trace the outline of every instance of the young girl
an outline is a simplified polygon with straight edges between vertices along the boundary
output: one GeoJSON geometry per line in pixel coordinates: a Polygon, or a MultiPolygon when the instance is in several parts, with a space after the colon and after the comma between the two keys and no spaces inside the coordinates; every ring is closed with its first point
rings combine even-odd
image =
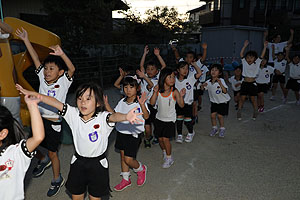
{"type": "Polygon", "coordinates": [[[21,86],[17,85],[17,89],[24,94],[29,94],[38,98],[43,102],[58,109],[60,115],[62,115],[71,128],[75,147],[75,155],[72,157],[70,170],[66,184],[66,188],[71,192],[73,200],[83,200],[86,190],[88,190],[90,199],[100,200],[102,196],[108,195],[110,190],[109,185],[108,162],[105,154],[108,144],[108,138],[114,126],[113,122],[128,121],[132,123],[142,120],[136,117],[143,113],[135,113],[136,107],[126,114],[116,113],[112,113],[105,111],[102,89],[97,84],[91,83],[80,85],[76,92],[76,101],[77,107],[73,107],[67,104],[64,104],[52,97],[23,89],[21,86]]]}
{"type": "Polygon", "coordinates": [[[175,81],[175,77],[174,72],[170,69],[166,68],[162,70],[161,69],[161,73],[159,77],[158,85],[155,86],[153,94],[150,100],[151,105],[157,104],[157,111],[156,118],[154,123],[155,129],[155,135],[157,135],[159,139],[159,144],[163,152],[164,162],[162,166],[164,168],[169,168],[174,162],[173,158],[171,154],[171,149],[170,138],[175,136],[175,129],[176,113],[175,106],[176,102],[182,109],[184,106],[184,102],[183,97],[185,93],[184,87],[179,93],[174,87],[175,81]]]}
{"type": "Polygon", "coordinates": [[[261,63],[258,75],[256,78],[256,80],[258,91],[257,104],[258,102],[258,110],[259,112],[263,112],[264,110],[264,93],[267,93],[269,86],[268,85],[270,81],[270,77],[274,72],[274,68],[268,65],[267,64],[267,60],[264,58],[261,63]]]}
{"type": "MultiPolygon", "coordinates": [[[[141,138],[145,130],[144,127],[144,123],[136,124],[131,124],[128,122],[120,122],[116,124],[117,135],[115,144],[115,148],[120,150],[121,162],[121,173],[122,179],[120,183],[114,187],[114,191],[121,191],[130,186],[131,185],[130,172],[130,167],[138,175],[137,184],[138,186],[142,186],[146,180],[146,175],[147,167],[140,162],[136,160],[137,153],[141,142],[141,138]]],[[[145,119],[148,119],[149,115],[148,109],[145,103],[147,96],[145,92],[142,94],[141,99],[138,95],[139,89],[139,84],[136,76],[126,76],[123,81],[123,90],[125,94],[125,98],[121,99],[113,111],[110,107],[107,100],[105,102],[106,107],[108,111],[113,112],[128,113],[132,109],[137,107],[137,113],[143,113],[142,117],[145,119]]]]}
{"type": "Polygon", "coordinates": [[[25,101],[29,110],[31,119],[32,137],[26,140],[24,132],[21,129],[18,123],[13,117],[9,110],[5,107],[0,105],[0,199],[7,200],[24,199],[24,186],[23,181],[27,170],[35,153],[34,151],[39,144],[43,141],[45,135],[44,130],[42,119],[37,105],[39,101],[38,99],[30,97],[27,94],[25,97],[25,101]]]}
{"type": "Polygon", "coordinates": [[[233,75],[230,79],[229,77],[229,81],[231,84],[234,95],[234,100],[236,104],[235,106],[237,110],[238,108],[238,104],[240,99],[240,95],[241,85],[244,79],[243,80],[242,73],[242,65],[238,66],[237,66],[234,71],[234,77],[233,75]]]}
{"type": "Polygon", "coordinates": [[[219,78],[222,76],[222,66],[219,64],[213,64],[210,69],[211,79],[206,81],[202,86],[204,88],[208,91],[209,97],[211,104],[211,117],[212,129],[210,135],[211,136],[215,136],[218,132],[217,123],[217,119],[215,118],[218,118],[220,126],[219,135],[219,137],[224,138],[225,135],[224,116],[228,115],[229,102],[230,98],[229,94],[228,93],[228,87],[225,82],[223,78],[219,78]]]}
{"type": "Polygon", "coordinates": [[[177,134],[178,134],[176,142],[178,143],[182,143],[183,141],[182,130],[183,121],[188,130],[188,133],[185,139],[185,142],[192,142],[195,133],[193,129],[192,117],[193,115],[193,108],[194,94],[193,87],[197,80],[201,75],[202,73],[200,69],[196,64],[196,62],[191,63],[194,68],[196,71],[195,75],[194,73],[190,75],[189,74],[189,67],[187,63],[183,61],[182,61],[177,65],[177,69],[178,75],[175,81],[175,86],[179,91],[185,88],[186,92],[184,98],[184,107],[182,108],[177,105],[179,104],[176,104],[176,109],[177,117],[176,121],[177,129],[177,134]]]}

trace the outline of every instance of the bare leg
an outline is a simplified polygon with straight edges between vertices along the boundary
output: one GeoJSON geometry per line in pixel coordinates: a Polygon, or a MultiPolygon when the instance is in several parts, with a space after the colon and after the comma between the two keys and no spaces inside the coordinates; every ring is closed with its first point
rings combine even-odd
{"type": "MultiPolygon", "coordinates": [[[[130,167],[134,169],[138,169],[140,165],[138,161],[131,157],[125,156],[125,163],[130,167]]],[[[128,170],[129,172],[129,169],[128,170]]]]}
{"type": "Polygon", "coordinates": [[[256,97],[254,96],[250,96],[253,107],[255,113],[257,110],[257,104],[256,97]]]}
{"type": "Polygon", "coordinates": [[[171,144],[169,140],[169,138],[163,137],[162,139],[164,144],[167,156],[170,156],[171,154],[171,144]]]}
{"type": "Polygon", "coordinates": [[[213,113],[211,113],[211,120],[212,126],[217,126],[217,122],[216,119],[217,113],[215,112],[213,113]]]}
{"type": "Polygon", "coordinates": [[[218,115],[218,120],[220,124],[220,127],[224,127],[224,117],[222,115],[218,114],[217,117],[218,115]]]}
{"type": "Polygon", "coordinates": [[[166,148],[162,137],[158,138],[159,140],[159,144],[162,150],[166,150],[166,148]]]}
{"type": "Polygon", "coordinates": [[[53,176],[55,180],[59,178],[60,172],[60,163],[57,152],[48,151],[49,157],[52,163],[53,176]]]}
{"type": "Polygon", "coordinates": [[[280,86],[284,97],[285,88],[283,83],[280,83],[280,86]]]}
{"type": "Polygon", "coordinates": [[[299,92],[300,91],[295,91],[295,96],[297,101],[299,101],[299,95],[300,97],[299,92]]]}
{"type": "Polygon", "coordinates": [[[97,197],[92,197],[94,196],[89,195],[89,200],[101,200],[101,198],[97,197]]]}
{"type": "Polygon", "coordinates": [[[72,194],[72,200],[84,200],[84,194],[76,195],[72,194]]]}
{"type": "Polygon", "coordinates": [[[246,95],[242,95],[239,101],[238,109],[241,110],[246,99],[246,95]]]}
{"type": "Polygon", "coordinates": [[[124,172],[129,172],[129,166],[126,164],[125,159],[124,151],[122,150],[120,151],[121,159],[121,171],[124,172]]]}
{"type": "Polygon", "coordinates": [[[275,96],[278,83],[273,83],[272,92],[272,96],[275,96]]]}
{"type": "Polygon", "coordinates": [[[148,125],[149,124],[145,125],[145,139],[149,139],[151,137],[152,129],[151,125],[152,124],[148,125]]]}

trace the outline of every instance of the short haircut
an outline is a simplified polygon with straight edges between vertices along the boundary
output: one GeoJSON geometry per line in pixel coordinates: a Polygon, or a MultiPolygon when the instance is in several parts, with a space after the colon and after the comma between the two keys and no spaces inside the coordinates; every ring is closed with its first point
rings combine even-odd
{"type": "Polygon", "coordinates": [[[44,65],[48,63],[54,63],[57,67],[58,65],[59,70],[67,70],[67,67],[65,63],[61,57],[60,56],[50,55],[44,60],[44,65]]]}
{"type": "Polygon", "coordinates": [[[184,61],[181,61],[177,64],[176,69],[179,69],[185,67],[187,64],[188,66],[188,63],[184,61]]]}
{"type": "Polygon", "coordinates": [[[219,73],[219,78],[223,78],[223,68],[221,64],[214,63],[214,65],[213,63],[210,67],[210,71],[214,68],[218,69],[219,73]]]}
{"type": "Polygon", "coordinates": [[[189,54],[193,55],[194,60],[196,57],[196,55],[194,51],[189,51],[185,54],[188,55],[189,54]]]}
{"type": "Polygon", "coordinates": [[[253,51],[252,50],[248,51],[245,55],[245,57],[250,56],[251,57],[255,57],[257,60],[258,56],[258,55],[256,51],[253,51]]]}

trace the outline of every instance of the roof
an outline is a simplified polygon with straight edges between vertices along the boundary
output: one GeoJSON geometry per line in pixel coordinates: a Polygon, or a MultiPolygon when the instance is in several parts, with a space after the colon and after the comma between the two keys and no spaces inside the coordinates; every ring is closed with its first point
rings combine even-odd
{"type": "Polygon", "coordinates": [[[114,0],[116,1],[115,8],[114,6],[113,10],[128,10],[129,8],[129,7],[126,3],[121,0],[114,0]]]}
{"type": "Polygon", "coordinates": [[[187,11],[187,13],[194,13],[198,12],[202,10],[205,10],[206,9],[206,5],[203,5],[199,7],[191,10],[187,11]]]}

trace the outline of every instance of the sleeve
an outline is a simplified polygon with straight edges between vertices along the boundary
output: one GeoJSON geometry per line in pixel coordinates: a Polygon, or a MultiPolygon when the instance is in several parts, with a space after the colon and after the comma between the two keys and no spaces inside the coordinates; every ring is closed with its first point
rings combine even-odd
{"type": "Polygon", "coordinates": [[[270,74],[273,74],[275,70],[275,68],[271,66],[268,65],[268,71],[270,71],[270,74]]]}
{"type": "Polygon", "coordinates": [[[180,58],[179,61],[180,62],[184,61],[184,58],[180,58]]]}
{"type": "Polygon", "coordinates": [[[232,82],[234,76],[233,76],[228,79],[229,83],[233,83],[232,82]]]}
{"type": "Polygon", "coordinates": [[[228,87],[224,80],[225,79],[221,79],[220,78],[221,82],[226,89],[228,89],[228,87]]]}
{"type": "Polygon", "coordinates": [[[202,64],[200,58],[196,63],[196,65],[200,68],[204,65],[202,64]]]}
{"type": "Polygon", "coordinates": [[[121,110],[121,102],[125,101],[124,100],[124,98],[122,98],[118,103],[114,109],[115,112],[120,112],[121,110]]]}
{"type": "Polygon", "coordinates": [[[58,114],[62,116],[66,121],[70,127],[71,129],[73,122],[74,124],[74,117],[78,116],[79,118],[79,110],[78,112],[77,108],[73,107],[68,104],[64,104],[63,107],[62,111],[58,111],[58,114]]]}
{"type": "Polygon", "coordinates": [[[262,59],[261,58],[257,58],[256,61],[255,61],[258,66],[260,66],[260,65],[262,61],[262,59]]]}
{"type": "Polygon", "coordinates": [[[35,72],[38,76],[40,81],[44,79],[44,66],[42,63],[35,71],[35,72]]]}
{"type": "Polygon", "coordinates": [[[105,123],[104,123],[106,127],[107,130],[112,130],[114,127],[116,123],[114,122],[109,122],[109,119],[112,114],[112,113],[105,111],[104,110],[105,123]]]}
{"type": "Polygon", "coordinates": [[[21,141],[18,145],[17,143],[16,151],[14,151],[14,156],[18,164],[18,168],[19,166],[23,171],[27,171],[27,170],[29,167],[32,159],[36,153],[36,151],[30,152],[28,150],[26,144],[26,140],[21,140],[21,141]]]}

